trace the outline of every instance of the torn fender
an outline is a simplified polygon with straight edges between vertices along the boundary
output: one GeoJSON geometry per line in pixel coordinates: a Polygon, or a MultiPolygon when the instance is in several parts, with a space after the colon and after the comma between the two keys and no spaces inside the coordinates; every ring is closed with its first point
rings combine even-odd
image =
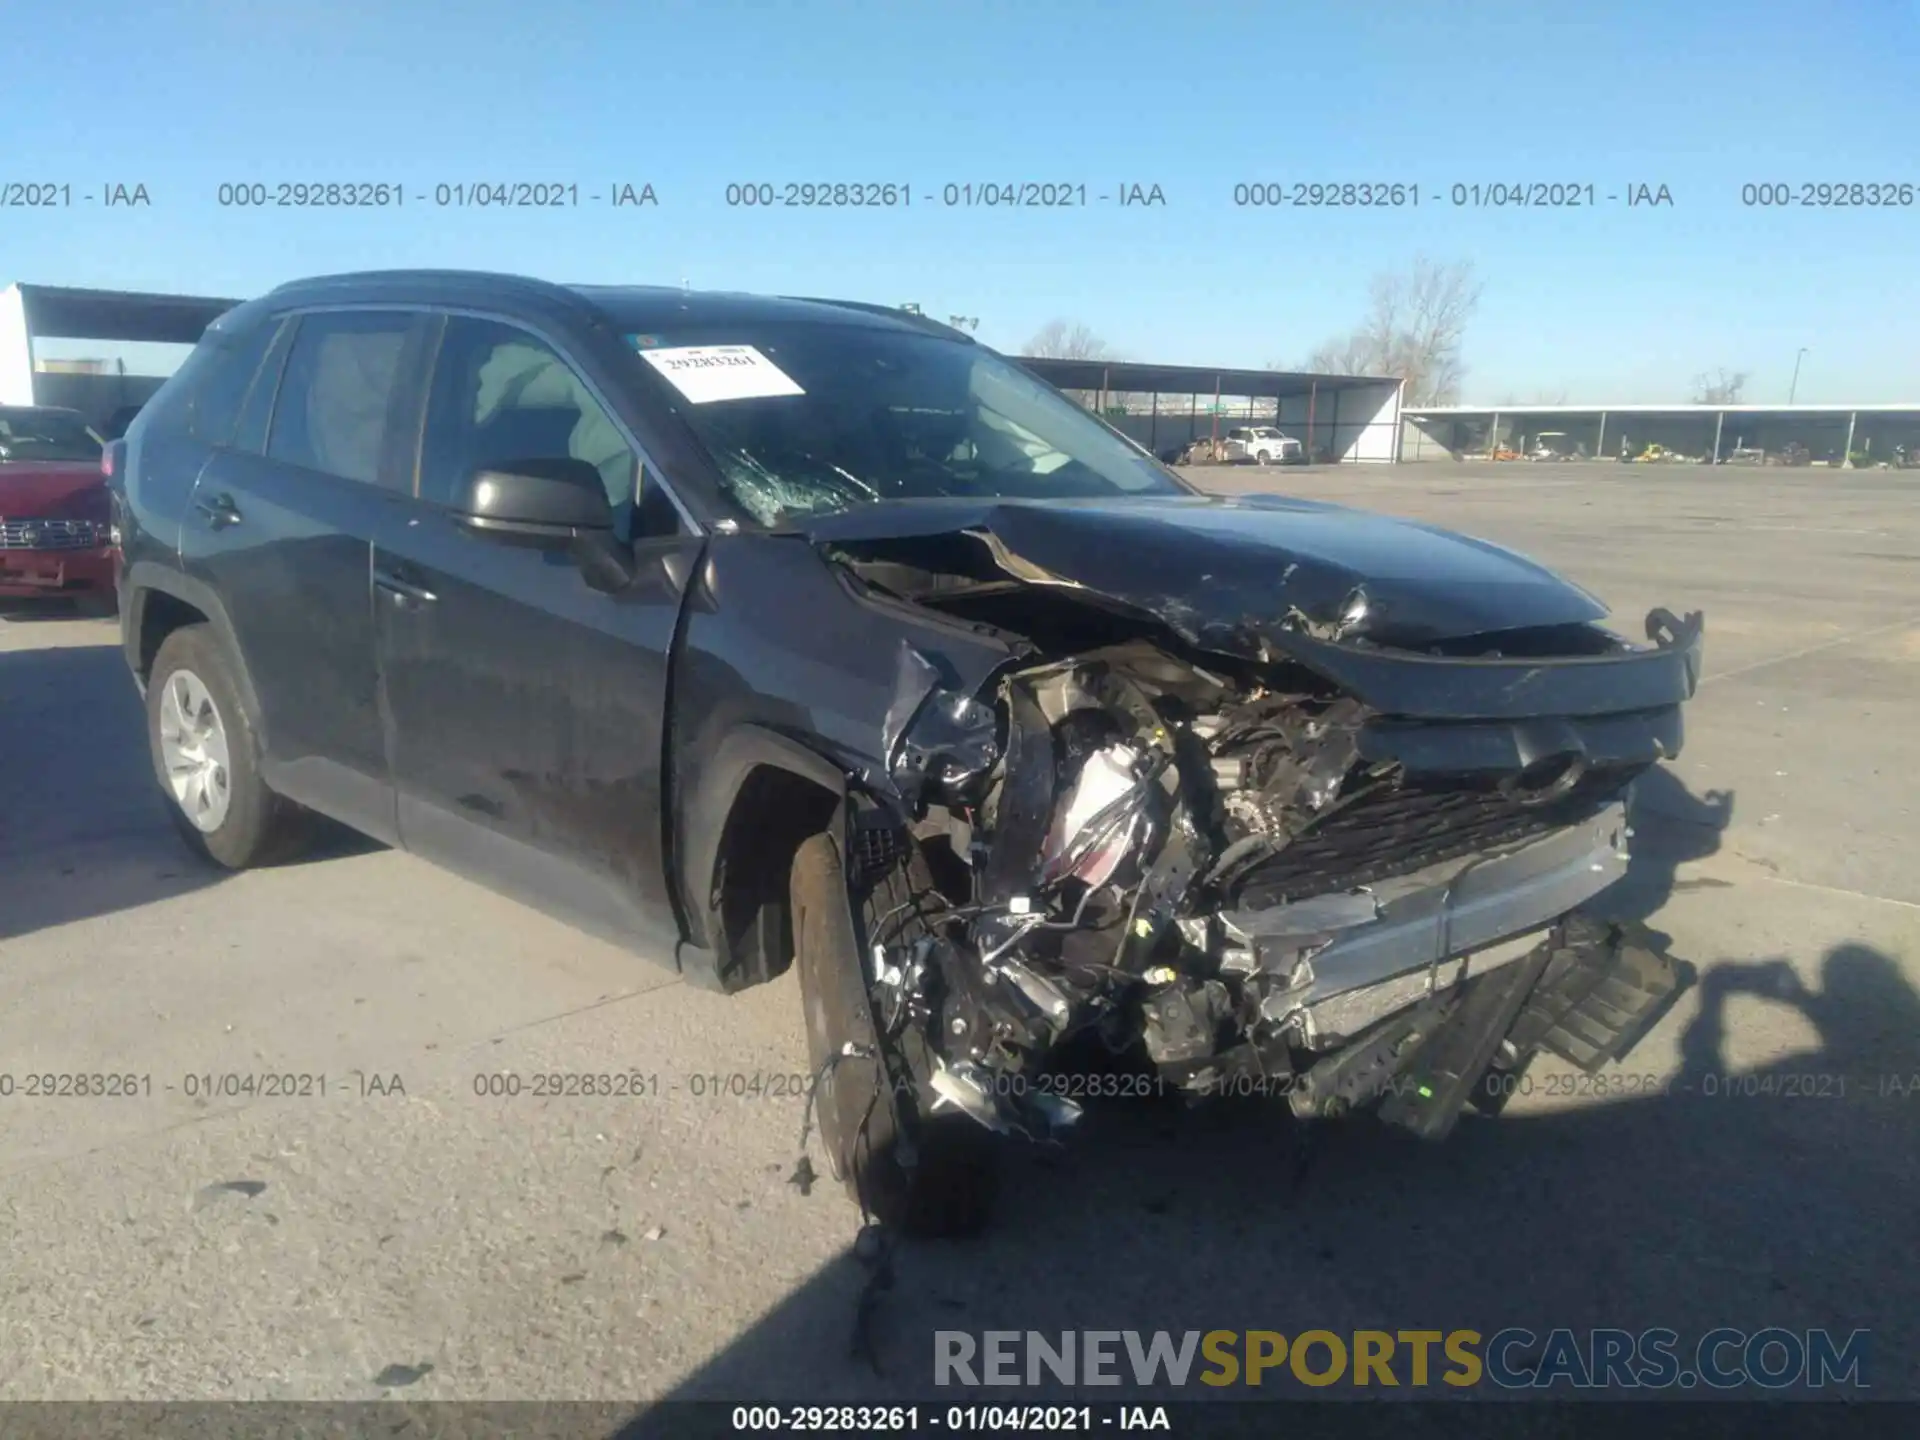
{"type": "Polygon", "coordinates": [[[668,774],[674,875],[691,944],[716,945],[716,862],[729,821],[750,778],[762,770],[790,773],[832,794],[856,788],[884,796],[894,791],[883,740],[896,705],[920,683],[972,696],[1016,653],[1005,642],[922,607],[862,594],[806,545],[764,534],[716,535],[691,585],[672,667],[668,774]]]}

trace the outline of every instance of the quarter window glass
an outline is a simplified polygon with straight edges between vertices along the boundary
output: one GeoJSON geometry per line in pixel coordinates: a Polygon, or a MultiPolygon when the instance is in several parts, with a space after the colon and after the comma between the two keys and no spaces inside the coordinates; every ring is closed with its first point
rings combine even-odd
{"type": "Polygon", "coordinates": [[[573,458],[591,464],[600,475],[621,532],[629,531],[635,496],[636,462],[621,432],[579,376],[548,346],[512,326],[465,317],[450,317],[436,361],[421,463],[420,497],[441,504],[450,502],[456,485],[478,467],[528,459],[573,458]]]}
{"type": "Polygon", "coordinates": [[[264,361],[255,374],[230,440],[230,448],[252,454],[264,454],[274,404],[287,355],[300,322],[296,319],[286,319],[272,329],[272,343],[264,361]]]}
{"type": "Polygon", "coordinates": [[[212,353],[192,392],[190,431],[196,440],[219,447],[228,443],[245,397],[276,328],[269,324],[255,324],[240,335],[210,336],[202,342],[212,353]]]}
{"type": "Polygon", "coordinates": [[[275,409],[267,454],[273,458],[368,484],[378,483],[387,419],[399,362],[412,317],[403,313],[309,315],[300,321],[275,409]]]}

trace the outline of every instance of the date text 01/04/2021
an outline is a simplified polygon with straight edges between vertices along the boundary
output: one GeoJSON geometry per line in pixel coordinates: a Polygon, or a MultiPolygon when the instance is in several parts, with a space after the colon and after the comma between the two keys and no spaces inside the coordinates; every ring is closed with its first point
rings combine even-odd
{"type": "Polygon", "coordinates": [[[369,1097],[407,1094],[404,1082],[398,1073],[354,1070],[343,1076],[293,1071],[233,1072],[196,1071],[159,1079],[145,1072],[0,1072],[0,1100],[57,1100],[148,1099],[158,1095],[176,1094],[191,1100],[320,1099],[343,1096],[369,1097]]]}
{"type": "Polygon", "coordinates": [[[730,1419],[734,1432],[903,1434],[927,1430],[990,1434],[1037,1432],[1074,1434],[1114,1431],[1172,1431],[1172,1424],[1165,1407],[1151,1404],[1067,1405],[955,1405],[942,1409],[912,1405],[743,1405],[733,1407],[730,1419]]]}
{"type": "Polygon", "coordinates": [[[583,203],[612,208],[657,208],[660,200],[653,184],[642,181],[616,181],[584,188],[575,181],[445,182],[411,188],[400,182],[322,182],[318,181],[230,182],[218,185],[214,201],[222,209],[399,209],[411,204],[441,209],[579,209],[583,203]]]}
{"type": "Polygon", "coordinates": [[[74,183],[57,179],[23,180],[0,178],[0,209],[70,209],[77,203],[105,208],[151,208],[152,197],[144,183],[103,182],[95,186],[82,185],[76,189],[74,183]]]}
{"type": "Polygon", "coordinates": [[[1675,199],[1665,183],[1637,182],[1603,187],[1591,181],[1461,182],[1423,192],[1420,183],[1384,181],[1257,181],[1236,183],[1230,198],[1238,208],[1387,209],[1419,209],[1423,204],[1482,209],[1532,208],[1577,209],[1621,204],[1628,208],[1672,208],[1675,199]]]}
{"type": "Polygon", "coordinates": [[[498,1099],[653,1099],[665,1097],[685,1097],[695,1099],[756,1099],[781,1100],[805,1098],[812,1081],[804,1072],[703,1072],[664,1077],[658,1073],[637,1070],[621,1072],[489,1072],[473,1075],[470,1088],[476,1097],[498,1099]]]}
{"type": "Polygon", "coordinates": [[[1169,199],[1159,183],[1126,181],[1090,186],[1082,181],[989,181],[952,182],[930,187],[902,181],[744,181],[726,184],[722,197],[729,208],[827,208],[910,209],[917,203],[945,208],[1078,209],[1099,205],[1121,208],[1166,208],[1169,199]]]}

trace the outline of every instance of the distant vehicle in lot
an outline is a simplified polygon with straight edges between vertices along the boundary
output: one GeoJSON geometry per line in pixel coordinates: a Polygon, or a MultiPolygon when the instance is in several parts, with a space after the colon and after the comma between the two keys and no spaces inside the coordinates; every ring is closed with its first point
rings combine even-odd
{"type": "Polygon", "coordinates": [[[1643,644],[1609,632],[1594,597],[1513,552],[1431,527],[1273,495],[1205,497],[1051,387],[954,329],[879,306],[431,272],[334,277],[290,284],[223,316],[112,452],[125,657],[145,696],[153,764],[178,828],[205,856],[236,869],[296,854],[315,810],[672,964],[691,982],[733,992],[795,968],[827,1161],[872,1215],[925,1233],[965,1232],[986,1219],[1000,1134],[1042,1138],[1072,1125],[1086,1096],[1283,1094],[1293,1115],[1324,1119],[1362,1110],[1437,1140],[1471,1103],[1494,1113],[1542,1048],[1595,1072],[1624,1053],[1678,981],[1671,960],[1573,912],[1626,870],[1625,796],[1637,776],[1678,748],[1703,646],[1699,616],[1649,615],[1643,644]]]}
{"type": "Polygon", "coordinates": [[[1578,460],[1586,458],[1585,449],[1564,432],[1542,432],[1534,437],[1534,444],[1526,456],[1530,461],[1543,462],[1578,460]]]}
{"type": "Polygon", "coordinates": [[[1235,463],[1247,458],[1243,446],[1227,437],[1198,437],[1175,449],[1170,463],[1185,466],[1198,466],[1235,463]]]}
{"type": "Polygon", "coordinates": [[[78,412],[54,407],[0,406],[0,596],[110,601],[114,594],[114,572],[110,536],[109,494],[102,468],[103,441],[78,412]]]}
{"type": "Polygon", "coordinates": [[[1261,464],[1278,463],[1299,463],[1305,458],[1302,442],[1272,427],[1245,427],[1230,430],[1226,437],[1228,441],[1240,445],[1248,457],[1261,464]]]}

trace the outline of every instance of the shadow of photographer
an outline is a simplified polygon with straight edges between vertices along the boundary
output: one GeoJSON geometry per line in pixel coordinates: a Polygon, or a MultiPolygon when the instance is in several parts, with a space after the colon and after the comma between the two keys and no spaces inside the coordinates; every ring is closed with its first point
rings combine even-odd
{"type": "MultiPolygon", "coordinates": [[[[1874,1396],[1920,1398],[1920,1271],[1897,1260],[1910,1245],[1920,1133],[1920,995],[1894,955],[1851,939],[1827,948],[1811,981],[1786,956],[1706,961],[1641,1048],[1595,1075],[1541,1065],[1498,1119],[1468,1113],[1447,1142],[1432,1146],[1364,1117],[1319,1128],[1312,1167],[1301,1170],[1302,1127],[1274,1102],[1097,1102],[1066,1147],[1011,1150],[997,1225],[977,1242],[903,1245],[867,1336],[875,1364],[857,1358],[854,1322],[868,1269],[850,1248],[663,1398],[796,1400],[1068,1400],[1262,1398],[1260,1391],[1021,1388],[980,1396],[933,1388],[936,1331],[1322,1329],[1671,1328],[1694,1339],[1717,1327],[1871,1329],[1874,1396]],[[1789,1037],[1759,1063],[1736,1064],[1731,1054],[1752,1038],[1744,1004],[1783,1007],[1765,1029],[1789,1037]]],[[[1635,803],[1636,866],[1599,909],[1613,918],[1654,918],[1676,888],[1678,867],[1716,852],[1734,811],[1730,792],[1693,796],[1664,768],[1645,781],[1635,803]]],[[[640,1412],[625,1434],[661,1433],[669,1412],[640,1412]]],[[[1266,1397],[1339,1394],[1280,1387],[1266,1397]]],[[[814,1192],[827,1204],[845,1204],[829,1184],[814,1192]]]]}

